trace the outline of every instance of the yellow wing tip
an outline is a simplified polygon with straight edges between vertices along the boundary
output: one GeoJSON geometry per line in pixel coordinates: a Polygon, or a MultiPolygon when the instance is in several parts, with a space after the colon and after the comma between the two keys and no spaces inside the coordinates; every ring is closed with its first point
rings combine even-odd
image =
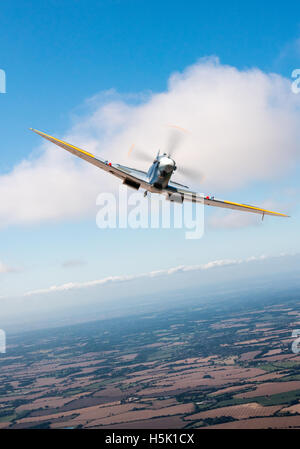
{"type": "Polygon", "coordinates": [[[273,214],[271,215],[281,216],[286,218],[290,218],[290,216],[282,213],[271,211],[267,210],[263,210],[262,215],[264,215],[266,213],[273,214]]]}
{"type": "Polygon", "coordinates": [[[92,158],[96,158],[95,157],[94,155],[79,148],[64,141],[45,133],[32,128],[29,128],[29,129],[50,141],[58,145],[58,146],[62,146],[63,145],[64,150],[66,145],[67,149],[71,149],[70,148],[88,156],[92,158]]]}
{"type": "Polygon", "coordinates": [[[263,216],[266,213],[268,213],[273,215],[280,216],[288,218],[290,218],[290,216],[286,214],[278,212],[271,211],[267,210],[263,210],[262,213],[263,216]]]}
{"type": "Polygon", "coordinates": [[[224,203],[225,203],[250,209],[257,211],[257,213],[261,213],[262,215],[269,214],[285,217],[291,217],[285,214],[272,211],[260,208],[261,207],[247,205],[245,204],[232,202],[230,201],[224,201],[224,203]]]}

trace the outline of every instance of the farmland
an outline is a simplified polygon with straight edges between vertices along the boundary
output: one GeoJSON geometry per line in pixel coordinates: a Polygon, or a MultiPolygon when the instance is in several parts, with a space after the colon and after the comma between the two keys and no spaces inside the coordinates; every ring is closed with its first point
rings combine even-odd
{"type": "Polygon", "coordinates": [[[254,298],[242,297],[235,299],[209,301],[199,304],[195,301],[163,311],[91,322],[87,323],[8,336],[7,354],[0,354],[0,428],[230,428],[300,428],[300,356],[291,350],[292,330],[300,327],[300,315],[298,295],[294,293],[283,298],[257,294],[254,298]]]}

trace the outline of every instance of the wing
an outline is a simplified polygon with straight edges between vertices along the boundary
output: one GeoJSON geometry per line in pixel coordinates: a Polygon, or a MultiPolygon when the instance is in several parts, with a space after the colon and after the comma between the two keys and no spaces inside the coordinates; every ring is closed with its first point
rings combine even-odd
{"type": "Polygon", "coordinates": [[[210,206],[230,209],[249,212],[255,213],[259,214],[263,216],[266,215],[286,217],[290,216],[281,213],[275,212],[260,208],[260,207],[237,203],[213,198],[214,197],[206,197],[199,194],[199,193],[184,189],[185,188],[177,188],[172,186],[168,186],[165,190],[166,196],[174,195],[175,198],[181,195],[181,201],[191,201],[204,204],[210,206]]]}
{"type": "Polygon", "coordinates": [[[185,185],[178,183],[174,181],[170,180],[168,186],[175,187],[175,188],[182,187],[189,190],[186,190],[190,192],[189,187],[185,185]]]}
{"type": "Polygon", "coordinates": [[[125,184],[136,189],[140,187],[146,189],[149,187],[149,183],[147,181],[147,175],[145,172],[128,167],[117,164],[113,164],[100,158],[96,158],[94,155],[68,143],[58,139],[40,131],[30,128],[34,132],[42,137],[66,150],[73,154],[98,167],[105,171],[110,173],[119,178],[123,180],[124,184],[125,184]]]}

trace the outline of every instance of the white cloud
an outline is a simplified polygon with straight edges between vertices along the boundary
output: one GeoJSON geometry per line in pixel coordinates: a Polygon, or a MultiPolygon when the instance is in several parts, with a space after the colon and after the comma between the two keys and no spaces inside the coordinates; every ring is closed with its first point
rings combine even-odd
{"type": "Polygon", "coordinates": [[[7,273],[16,272],[17,270],[17,269],[10,267],[4,263],[0,261],[0,274],[7,273]]]}
{"type": "Polygon", "coordinates": [[[28,296],[45,294],[85,288],[103,285],[110,283],[117,283],[133,281],[138,279],[149,278],[164,276],[169,276],[180,272],[201,271],[220,267],[236,265],[256,261],[265,260],[268,256],[262,255],[257,257],[253,256],[246,259],[222,259],[209,262],[205,264],[185,266],[184,265],[168,269],[160,270],[134,275],[111,276],[101,279],[83,282],[71,282],[60,285],[59,286],[55,285],[48,288],[29,291],[24,294],[24,296],[28,296]]]}
{"type": "MultiPolygon", "coordinates": [[[[168,89],[164,92],[150,95],[121,97],[113,92],[107,92],[96,96],[85,104],[88,111],[63,138],[68,141],[111,160],[143,168],[148,168],[140,162],[127,158],[127,152],[132,143],[142,147],[153,157],[158,148],[165,149],[168,133],[167,123],[177,124],[190,131],[181,149],[175,156],[178,164],[197,169],[205,175],[204,184],[197,187],[201,190],[205,189],[222,191],[246,185],[251,182],[284,176],[295,164],[299,155],[299,143],[300,96],[292,94],[289,80],[274,74],[266,74],[257,69],[240,71],[233,67],[220,64],[216,58],[202,60],[181,73],[174,74],[169,78],[168,89]]],[[[95,200],[98,192],[116,190],[119,181],[84,162],[80,161],[51,144],[45,144],[37,158],[24,161],[7,174],[0,176],[0,222],[2,226],[79,218],[96,213],[95,200]]]]}

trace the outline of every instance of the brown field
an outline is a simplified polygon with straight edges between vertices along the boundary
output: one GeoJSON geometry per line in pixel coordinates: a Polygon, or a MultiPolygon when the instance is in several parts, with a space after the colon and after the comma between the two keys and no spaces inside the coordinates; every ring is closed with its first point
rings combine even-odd
{"type": "Polygon", "coordinates": [[[250,351],[245,353],[240,356],[240,361],[245,361],[252,360],[256,355],[260,354],[261,351],[250,351]]]}
{"type": "MultiPolygon", "coordinates": [[[[184,389],[188,385],[189,387],[206,386],[220,386],[250,377],[253,377],[265,373],[264,371],[256,368],[246,368],[227,366],[221,369],[213,367],[203,370],[198,370],[197,372],[178,375],[175,376],[171,374],[162,380],[155,381],[153,384],[157,390],[159,392],[184,389]],[[212,378],[204,378],[202,377],[207,374],[212,375],[212,378]],[[165,388],[159,388],[163,386],[165,388]],[[168,384],[168,386],[164,385],[168,384]]],[[[150,394],[148,389],[144,389],[143,394],[150,394]]]]}
{"type": "Polygon", "coordinates": [[[103,419],[99,419],[90,425],[85,426],[90,427],[96,425],[108,425],[133,421],[142,420],[146,420],[151,419],[155,417],[162,416],[167,416],[176,415],[193,412],[194,410],[194,404],[182,404],[155,410],[150,409],[146,410],[139,410],[132,412],[123,413],[118,416],[111,416],[103,419]]]}
{"type": "Polygon", "coordinates": [[[268,351],[263,357],[273,356],[274,355],[279,354],[283,351],[280,349],[275,349],[268,351]]]}
{"type": "Polygon", "coordinates": [[[234,397],[241,398],[250,398],[258,396],[262,396],[271,395],[279,393],[282,393],[294,390],[300,389],[300,381],[292,381],[288,382],[277,382],[267,383],[260,385],[258,385],[255,389],[255,390],[243,393],[238,394],[234,397]]]}
{"type": "Polygon", "coordinates": [[[80,422],[84,421],[88,422],[95,419],[104,418],[111,416],[120,415],[125,415],[129,411],[135,408],[144,408],[143,404],[137,404],[133,403],[131,404],[118,405],[109,407],[103,407],[95,406],[77,409],[74,409],[70,411],[56,413],[45,415],[37,416],[25,418],[19,420],[18,423],[26,423],[34,421],[34,422],[47,421],[59,418],[63,418],[67,420],[67,418],[75,414],[80,414],[80,419],[79,417],[80,422]]]}
{"type": "Polygon", "coordinates": [[[185,420],[196,420],[208,418],[214,418],[222,416],[230,416],[238,420],[242,419],[246,419],[252,417],[259,417],[270,416],[280,410],[281,406],[270,406],[264,407],[257,403],[250,403],[246,404],[238,405],[233,406],[223,407],[202,412],[191,415],[185,418],[185,420]]]}
{"type": "Polygon", "coordinates": [[[209,397],[210,396],[215,396],[226,393],[231,392],[233,392],[237,390],[242,390],[252,386],[252,384],[243,384],[241,385],[229,387],[215,391],[216,392],[210,393],[209,397]]]}
{"type": "Polygon", "coordinates": [[[289,412],[290,413],[296,413],[300,414],[300,403],[293,405],[289,407],[284,408],[280,411],[283,413],[289,412]]]}
{"type": "Polygon", "coordinates": [[[99,426],[95,426],[95,428],[112,429],[177,429],[182,427],[183,423],[180,417],[176,415],[177,416],[154,418],[146,420],[134,421],[128,422],[109,425],[99,426]]]}
{"type": "Polygon", "coordinates": [[[38,378],[35,383],[36,387],[51,386],[56,384],[63,383],[63,379],[57,379],[54,377],[41,377],[43,378],[38,378]]]}
{"type": "Polygon", "coordinates": [[[265,343],[267,339],[268,340],[272,338],[273,337],[263,337],[265,338],[254,339],[238,342],[235,343],[235,345],[261,345],[265,343]]]}
{"type": "Polygon", "coordinates": [[[24,411],[25,410],[29,410],[44,409],[47,407],[51,409],[52,408],[60,408],[74,400],[78,399],[83,396],[84,396],[89,393],[80,393],[69,398],[55,397],[46,398],[38,399],[30,403],[19,406],[16,410],[18,412],[24,411]]]}
{"type": "Polygon", "coordinates": [[[277,372],[273,372],[271,373],[265,374],[252,377],[247,380],[250,382],[256,382],[254,383],[277,379],[281,378],[285,376],[285,374],[275,373],[277,372]]]}
{"type": "Polygon", "coordinates": [[[135,359],[138,354],[139,353],[134,353],[132,354],[128,354],[120,357],[121,360],[126,361],[131,361],[135,359]]]}
{"type": "Polygon", "coordinates": [[[215,429],[219,428],[226,429],[252,429],[271,428],[275,429],[296,428],[300,428],[300,416],[290,416],[288,417],[274,417],[256,418],[231,422],[209,426],[206,428],[215,429]]]}

